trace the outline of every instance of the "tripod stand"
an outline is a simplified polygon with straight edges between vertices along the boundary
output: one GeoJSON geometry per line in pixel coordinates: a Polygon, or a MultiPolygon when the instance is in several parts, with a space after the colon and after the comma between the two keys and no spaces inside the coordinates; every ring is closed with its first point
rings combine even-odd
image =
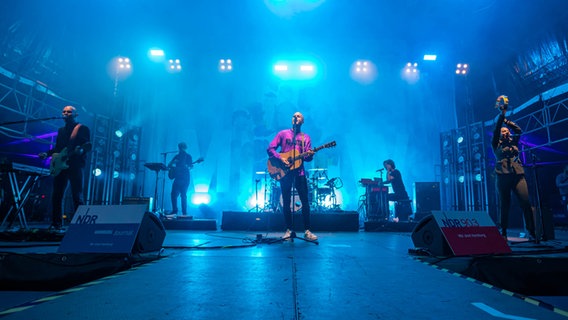
{"type": "Polygon", "coordinates": [[[258,198],[258,184],[260,181],[260,179],[255,179],[255,207],[254,207],[248,211],[250,212],[254,210],[257,213],[259,213],[260,210],[258,198]]]}

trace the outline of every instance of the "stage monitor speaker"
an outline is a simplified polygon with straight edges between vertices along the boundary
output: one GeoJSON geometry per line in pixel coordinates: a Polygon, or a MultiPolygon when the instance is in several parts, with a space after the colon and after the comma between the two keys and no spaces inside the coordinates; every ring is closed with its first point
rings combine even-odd
{"type": "Polygon", "coordinates": [[[82,206],[78,208],[57,252],[60,253],[115,253],[140,254],[160,251],[166,234],[165,229],[160,219],[153,213],[146,211],[146,205],[141,204],[137,205],[82,206]]]}
{"type": "Polygon", "coordinates": [[[432,215],[428,215],[419,222],[414,229],[411,235],[412,241],[416,248],[420,248],[427,249],[432,255],[439,256],[452,256],[453,254],[451,249],[436,221],[432,215]]]}
{"type": "Polygon", "coordinates": [[[143,217],[131,252],[135,254],[141,253],[156,252],[161,250],[166,234],[165,228],[160,219],[154,214],[146,211],[143,217]]]}
{"type": "Polygon", "coordinates": [[[425,216],[432,213],[434,211],[441,210],[440,189],[440,182],[414,182],[414,198],[416,203],[416,207],[417,219],[419,219],[419,216],[425,216]]]}

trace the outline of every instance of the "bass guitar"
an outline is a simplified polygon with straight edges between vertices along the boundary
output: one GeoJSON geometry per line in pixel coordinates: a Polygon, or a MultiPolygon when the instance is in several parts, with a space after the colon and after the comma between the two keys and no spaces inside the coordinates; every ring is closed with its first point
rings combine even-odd
{"type": "MultiPolygon", "coordinates": [[[[268,159],[267,164],[267,169],[271,177],[276,180],[280,180],[285,176],[291,171],[296,169],[300,167],[302,163],[302,159],[307,156],[308,152],[301,153],[294,156],[295,150],[291,150],[284,153],[280,153],[281,159],[287,159],[290,166],[285,166],[283,162],[279,159],[272,157],[268,159]]],[[[316,152],[322,149],[327,148],[335,147],[337,142],[333,141],[316,148],[311,151],[316,152]]]]}
{"type": "Polygon", "coordinates": [[[87,143],[82,146],[70,152],[67,147],[63,148],[61,152],[52,154],[52,158],[50,164],[50,175],[55,176],[59,175],[62,171],[69,168],[69,158],[72,156],[80,153],[79,149],[85,149],[91,143],[87,143]]]}
{"type": "MultiPolygon", "coordinates": [[[[176,166],[170,166],[168,169],[168,178],[170,179],[174,179],[176,175],[176,166]]],[[[190,164],[190,167],[194,165],[195,164],[203,162],[204,160],[201,156],[200,158],[190,164]]]]}

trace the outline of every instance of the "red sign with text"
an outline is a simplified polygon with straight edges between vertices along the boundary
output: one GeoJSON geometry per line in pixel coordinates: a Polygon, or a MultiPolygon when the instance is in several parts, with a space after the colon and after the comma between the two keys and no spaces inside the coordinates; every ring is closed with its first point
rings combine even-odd
{"type": "Polygon", "coordinates": [[[458,256],[482,254],[499,254],[512,253],[508,245],[506,240],[501,236],[498,229],[489,216],[487,212],[477,211],[468,212],[460,211],[433,211],[432,214],[454,254],[458,256]]]}

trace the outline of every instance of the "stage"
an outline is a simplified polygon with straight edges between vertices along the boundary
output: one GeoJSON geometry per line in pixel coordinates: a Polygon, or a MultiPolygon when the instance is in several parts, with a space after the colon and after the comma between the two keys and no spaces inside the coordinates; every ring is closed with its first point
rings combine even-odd
{"type": "MultiPolygon", "coordinates": [[[[465,273],[489,259],[497,263],[491,268],[493,277],[516,274],[520,269],[535,272],[528,284],[535,285],[534,278],[545,284],[551,283],[550,272],[565,267],[566,253],[557,253],[556,261],[542,253],[522,257],[422,257],[408,254],[408,250],[414,248],[408,232],[318,232],[319,245],[298,240],[272,243],[258,241],[258,232],[218,231],[209,232],[177,230],[168,230],[163,245],[164,250],[159,258],[148,263],[134,264],[124,256],[111,261],[108,256],[88,255],[83,257],[55,254],[56,246],[35,247],[36,254],[19,254],[40,243],[16,244],[2,243],[3,250],[12,252],[11,259],[1,259],[0,267],[6,268],[15,263],[28,265],[21,273],[35,272],[35,280],[43,276],[34,288],[30,287],[0,291],[0,314],[6,319],[46,319],[55,318],[78,319],[139,319],[143,318],[178,319],[215,319],[224,317],[228,314],[237,319],[293,319],[341,317],[371,319],[456,319],[494,319],[496,315],[532,319],[564,319],[568,314],[568,298],[546,290],[530,296],[486,283],[458,273],[458,268],[465,273]],[[69,272],[72,264],[75,274],[85,274],[86,282],[64,289],[56,287],[42,287],[58,265],[69,272]],[[109,275],[92,281],[94,271],[84,272],[96,264],[113,269],[109,275]],[[528,269],[526,263],[541,267],[528,269]],[[53,261],[67,261],[64,266],[53,261]],[[50,268],[40,268],[50,263],[50,268]]],[[[276,239],[282,232],[264,232],[261,239],[276,239]]],[[[557,286],[565,285],[564,279],[557,278],[557,286]]],[[[3,268],[0,274],[9,275],[3,268]]]]}

